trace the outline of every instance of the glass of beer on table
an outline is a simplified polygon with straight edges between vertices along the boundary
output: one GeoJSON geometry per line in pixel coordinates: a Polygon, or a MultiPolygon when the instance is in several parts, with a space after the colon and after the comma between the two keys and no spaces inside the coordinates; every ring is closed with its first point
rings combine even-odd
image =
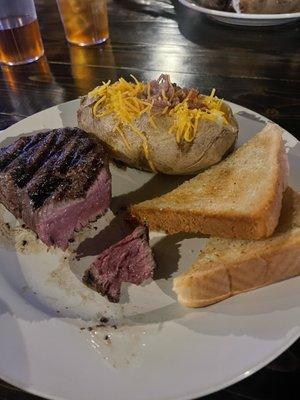
{"type": "Polygon", "coordinates": [[[68,42],[81,46],[86,46],[103,43],[108,39],[109,33],[107,11],[107,5],[106,0],[57,0],[58,7],[60,12],[61,19],[63,23],[66,37],[68,42]]]}
{"type": "Polygon", "coordinates": [[[33,0],[0,0],[0,63],[10,65],[25,64],[39,59],[44,53],[44,49],[40,33],[34,2],[33,0]]]}

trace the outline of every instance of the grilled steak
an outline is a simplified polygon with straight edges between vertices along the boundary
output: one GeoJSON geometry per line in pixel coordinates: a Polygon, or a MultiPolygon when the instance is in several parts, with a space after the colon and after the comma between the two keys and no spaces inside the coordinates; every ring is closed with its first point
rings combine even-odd
{"type": "Polygon", "coordinates": [[[83,277],[83,282],[88,286],[106,296],[112,302],[118,302],[120,298],[121,286],[122,282],[127,282],[139,285],[145,280],[153,276],[153,272],[155,264],[149,242],[148,231],[146,227],[139,224],[136,220],[130,219],[127,223],[127,232],[123,238],[99,254],[97,258],[93,263],[86,271],[83,277]]]}
{"type": "Polygon", "coordinates": [[[105,212],[109,206],[111,197],[111,178],[105,151],[100,143],[78,128],[62,128],[40,133],[34,136],[20,138],[10,145],[0,149],[0,201],[18,218],[22,218],[26,225],[33,230],[46,245],[55,245],[65,250],[75,231],[83,227],[89,222],[105,212]]]}

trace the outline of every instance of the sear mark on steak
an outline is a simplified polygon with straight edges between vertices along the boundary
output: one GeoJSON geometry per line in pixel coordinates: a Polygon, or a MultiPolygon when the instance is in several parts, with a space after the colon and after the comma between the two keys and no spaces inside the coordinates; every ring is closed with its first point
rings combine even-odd
{"type": "Polygon", "coordinates": [[[68,127],[65,132],[61,129],[57,129],[50,131],[43,132],[30,138],[31,140],[23,148],[19,155],[12,160],[2,171],[4,172],[8,171],[11,175],[15,183],[21,188],[25,186],[32,178],[33,175],[59,151],[60,151],[67,142],[68,146],[71,141],[74,147],[76,146],[76,133],[74,136],[68,127]]]}
{"type": "Polygon", "coordinates": [[[13,160],[22,152],[23,148],[27,145],[30,140],[30,137],[24,137],[14,142],[10,145],[6,147],[0,149],[0,171],[1,171],[13,160]]]}
{"type": "Polygon", "coordinates": [[[97,258],[89,268],[85,272],[82,280],[85,284],[103,295],[107,296],[108,300],[112,302],[119,302],[122,282],[127,282],[139,285],[145,280],[153,276],[153,272],[155,263],[149,243],[149,239],[147,227],[140,225],[135,219],[131,218],[127,220],[128,232],[123,238],[100,253],[97,258]]]}
{"type": "Polygon", "coordinates": [[[54,134],[52,131],[49,135],[45,135],[41,140],[27,150],[24,149],[21,154],[12,161],[7,167],[4,171],[10,173],[16,185],[20,188],[24,187],[28,183],[32,177],[49,154],[51,155],[55,147],[54,144],[54,134]]]}
{"type": "Polygon", "coordinates": [[[69,240],[73,238],[74,231],[80,229],[106,211],[109,207],[111,196],[111,180],[106,153],[102,145],[95,139],[89,136],[83,131],[77,128],[63,128],[42,132],[34,136],[20,138],[10,145],[0,150],[0,201],[18,218],[22,218],[26,225],[36,232],[41,240],[49,246],[53,244],[66,250],[69,240]]]}

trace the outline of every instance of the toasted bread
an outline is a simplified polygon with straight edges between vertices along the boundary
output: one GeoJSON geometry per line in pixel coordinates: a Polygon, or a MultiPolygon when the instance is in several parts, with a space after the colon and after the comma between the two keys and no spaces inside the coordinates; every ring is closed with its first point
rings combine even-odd
{"type": "Polygon", "coordinates": [[[177,293],[179,303],[189,307],[200,307],[212,304],[239,293],[274,283],[300,274],[300,194],[288,188],[284,194],[282,211],[278,225],[272,237],[259,241],[238,240],[214,238],[210,239],[194,264],[186,273],[174,279],[173,290],[177,293]]]}
{"type": "Polygon", "coordinates": [[[174,190],[160,197],[131,206],[131,213],[142,221],[146,221],[151,230],[164,231],[168,233],[187,232],[199,233],[222,237],[245,239],[259,239],[272,235],[278,223],[282,202],[282,196],[286,183],[286,179],[288,172],[288,164],[282,137],[282,130],[279,126],[269,123],[265,128],[223,161],[184,183],[174,190]]]}

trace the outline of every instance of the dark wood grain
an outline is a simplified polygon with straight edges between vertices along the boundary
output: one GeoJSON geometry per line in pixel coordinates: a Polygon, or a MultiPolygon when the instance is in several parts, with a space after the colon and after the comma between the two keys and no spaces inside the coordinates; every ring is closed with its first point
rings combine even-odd
{"type": "MultiPolygon", "coordinates": [[[[174,81],[184,85],[197,87],[208,93],[215,87],[219,96],[252,109],[272,119],[300,139],[300,33],[299,24],[266,29],[232,28],[212,22],[170,0],[155,0],[148,2],[136,0],[115,0],[109,2],[110,30],[110,39],[105,45],[86,48],[81,48],[67,44],[54,0],[35,0],[45,48],[45,56],[37,62],[29,65],[14,67],[2,67],[0,74],[0,131],[27,116],[62,102],[70,100],[84,94],[102,81],[132,74],[142,79],[150,79],[163,72],[170,73],[174,81]]],[[[299,374],[300,346],[299,341],[267,367],[245,380],[216,394],[207,396],[205,400],[235,400],[248,399],[267,400],[298,399],[297,387],[299,374]]],[[[0,400],[31,400],[38,399],[0,380],[0,400]]]]}
{"type": "Polygon", "coordinates": [[[0,113],[24,115],[26,116],[60,102],[69,100],[85,93],[101,81],[132,73],[143,79],[153,78],[163,71],[171,73],[173,79],[184,85],[196,86],[207,92],[216,87],[220,96],[255,110],[279,123],[293,134],[297,136],[300,123],[299,99],[300,95],[300,53],[297,45],[300,41],[299,25],[291,25],[286,27],[261,30],[229,28],[212,22],[180,6],[175,1],[175,11],[170,1],[153,1],[152,5],[145,6],[133,0],[116,0],[109,3],[111,40],[106,45],[88,48],[80,48],[66,44],[63,30],[54,1],[44,1],[38,0],[37,5],[39,18],[47,57],[37,63],[26,66],[4,69],[0,77],[0,113]]]}

